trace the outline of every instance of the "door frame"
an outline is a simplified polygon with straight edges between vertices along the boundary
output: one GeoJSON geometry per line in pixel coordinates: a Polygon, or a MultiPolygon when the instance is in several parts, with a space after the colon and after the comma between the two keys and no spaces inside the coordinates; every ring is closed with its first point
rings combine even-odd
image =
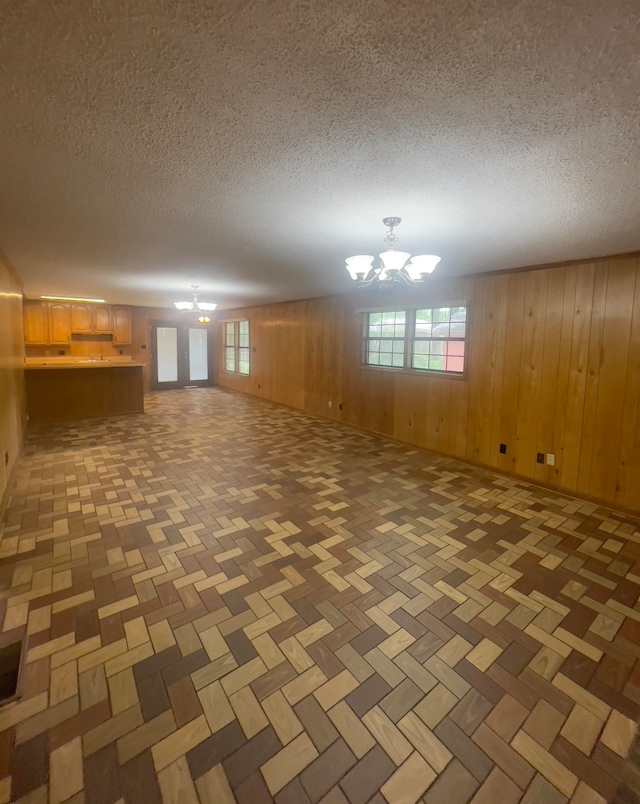
{"type": "Polygon", "coordinates": [[[201,324],[195,321],[153,320],[150,323],[150,336],[149,340],[151,348],[150,365],[151,390],[163,390],[180,389],[192,387],[210,387],[214,385],[214,364],[212,344],[212,330],[211,325],[201,324]],[[178,380],[174,382],[168,382],[158,383],[157,358],[157,328],[175,328],[177,332],[178,380]],[[189,380],[188,339],[189,329],[204,329],[207,333],[207,357],[208,379],[193,381],[189,380]]]}

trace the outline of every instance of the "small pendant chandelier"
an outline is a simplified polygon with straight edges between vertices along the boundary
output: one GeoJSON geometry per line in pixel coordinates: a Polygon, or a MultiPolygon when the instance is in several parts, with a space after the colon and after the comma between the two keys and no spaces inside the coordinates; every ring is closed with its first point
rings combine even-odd
{"type": "Polygon", "coordinates": [[[441,258],[434,255],[419,255],[412,257],[410,253],[394,250],[394,245],[399,239],[394,233],[393,229],[401,223],[401,217],[387,217],[382,220],[388,230],[384,239],[388,246],[388,250],[379,254],[382,264],[379,268],[374,268],[372,264],[375,257],[368,255],[358,255],[346,259],[346,267],[353,280],[357,282],[359,287],[366,287],[377,281],[388,290],[401,281],[411,286],[416,286],[424,281],[427,275],[432,273],[441,258]]]}
{"type": "Polygon", "coordinates": [[[193,301],[174,302],[175,307],[182,312],[190,312],[198,314],[197,323],[208,324],[211,319],[206,313],[215,310],[217,306],[215,303],[210,303],[198,302],[198,291],[199,285],[190,285],[193,289],[193,301]]]}

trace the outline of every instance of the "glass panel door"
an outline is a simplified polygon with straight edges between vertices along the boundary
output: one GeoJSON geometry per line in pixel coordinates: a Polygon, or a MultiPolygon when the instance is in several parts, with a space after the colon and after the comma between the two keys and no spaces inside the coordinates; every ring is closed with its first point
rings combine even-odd
{"type": "Polygon", "coordinates": [[[207,350],[208,330],[201,328],[189,328],[188,334],[189,354],[189,379],[191,382],[204,380],[208,380],[208,348],[207,350]]]}
{"type": "Polygon", "coordinates": [[[177,341],[178,331],[176,327],[157,327],[157,379],[158,383],[171,382],[177,382],[178,378],[178,360],[177,341]]]}
{"type": "Polygon", "coordinates": [[[157,321],[151,324],[151,348],[152,352],[151,375],[151,389],[160,390],[212,385],[211,349],[209,345],[210,329],[205,326],[194,326],[188,321],[178,323],[157,321]]]}

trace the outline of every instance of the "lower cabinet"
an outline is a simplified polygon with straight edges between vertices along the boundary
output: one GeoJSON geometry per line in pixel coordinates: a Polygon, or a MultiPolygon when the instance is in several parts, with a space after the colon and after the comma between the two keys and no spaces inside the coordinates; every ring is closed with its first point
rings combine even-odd
{"type": "Polygon", "coordinates": [[[25,380],[28,416],[31,423],[47,423],[121,414],[140,413],[144,411],[142,364],[109,365],[107,361],[89,366],[29,366],[25,371],[25,380]]]}

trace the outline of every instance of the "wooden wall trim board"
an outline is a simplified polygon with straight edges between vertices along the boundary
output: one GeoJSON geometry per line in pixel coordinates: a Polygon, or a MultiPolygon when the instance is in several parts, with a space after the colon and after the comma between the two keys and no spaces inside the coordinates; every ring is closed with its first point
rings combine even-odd
{"type": "MultiPolygon", "coordinates": [[[[417,291],[399,292],[395,309],[464,298],[469,301],[468,372],[466,380],[362,368],[360,309],[375,307],[376,298],[371,291],[224,311],[227,317],[250,319],[251,373],[246,377],[225,372],[218,360],[217,384],[468,462],[631,511],[640,513],[640,258],[636,255],[526,271],[440,279],[417,291]],[[536,452],[555,454],[555,466],[536,464],[536,452]],[[507,443],[507,454],[499,454],[499,443],[507,443]]],[[[221,325],[216,325],[217,352],[221,355],[221,325]]]]}

